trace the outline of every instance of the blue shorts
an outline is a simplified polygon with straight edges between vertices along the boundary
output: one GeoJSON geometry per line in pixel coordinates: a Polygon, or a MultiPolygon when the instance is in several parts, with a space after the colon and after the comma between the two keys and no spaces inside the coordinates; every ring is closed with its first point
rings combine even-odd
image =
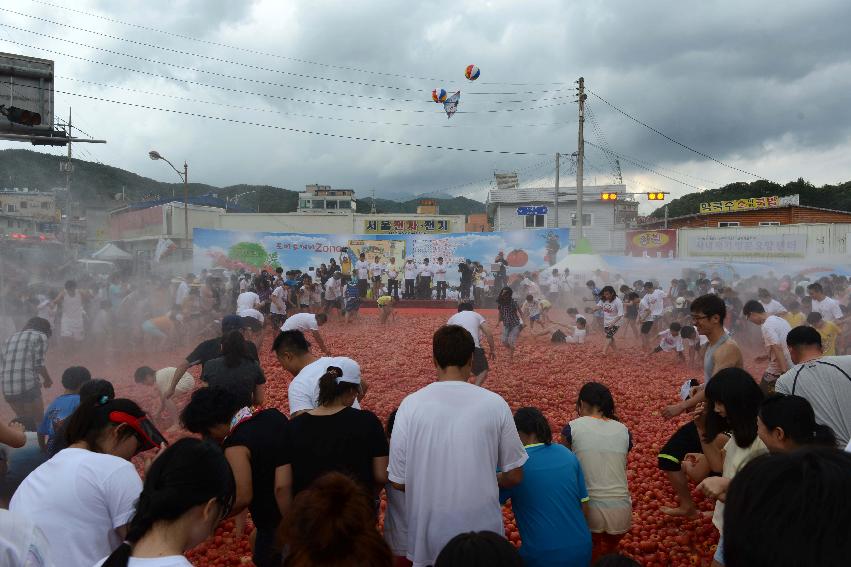
{"type": "Polygon", "coordinates": [[[530,321],[534,321],[536,322],[540,320],[541,316],[540,314],[536,314],[538,315],[534,315],[530,316],[530,321]]]}

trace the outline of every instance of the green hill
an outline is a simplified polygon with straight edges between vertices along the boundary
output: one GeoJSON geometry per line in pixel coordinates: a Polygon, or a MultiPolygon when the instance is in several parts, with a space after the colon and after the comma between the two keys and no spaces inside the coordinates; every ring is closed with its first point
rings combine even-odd
{"type": "MultiPolygon", "coordinates": [[[[689,194],[671,201],[668,205],[668,217],[676,217],[699,213],[699,203],[753,197],[784,196],[799,194],[801,205],[846,211],[851,211],[851,181],[835,185],[825,185],[818,187],[800,178],[784,185],[762,180],[749,183],[743,182],[734,183],[720,188],[689,194]]],[[[664,214],[664,206],[654,210],[651,216],[661,218],[664,214]]]]}
{"type": "MultiPolygon", "coordinates": [[[[183,188],[182,183],[163,183],[119,168],[73,158],[74,169],[72,183],[74,199],[88,203],[114,200],[115,195],[123,191],[128,201],[140,201],[173,195],[182,196],[183,188]]],[[[25,187],[42,191],[48,191],[65,186],[65,174],[60,171],[60,163],[66,159],[55,155],[19,149],[0,150],[0,188],[25,187]]],[[[221,198],[233,198],[239,196],[238,204],[248,210],[275,213],[296,211],[298,199],[297,191],[272,186],[243,184],[221,187],[198,183],[189,183],[190,196],[195,196],[212,193],[221,198]]],[[[485,211],[485,204],[463,197],[438,200],[441,214],[471,214],[485,211]]],[[[415,213],[417,204],[416,199],[400,202],[378,198],[376,202],[376,211],[390,213],[415,213]]],[[[371,197],[361,198],[358,204],[358,212],[369,212],[371,208],[371,197]]],[[[190,167],[189,176],[191,182],[193,172],[190,167]]]]}

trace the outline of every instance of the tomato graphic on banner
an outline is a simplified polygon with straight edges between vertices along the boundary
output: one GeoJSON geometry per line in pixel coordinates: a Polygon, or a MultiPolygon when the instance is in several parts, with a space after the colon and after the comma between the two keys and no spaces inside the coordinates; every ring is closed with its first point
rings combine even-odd
{"type": "Polygon", "coordinates": [[[650,257],[671,258],[676,256],[677,242],[677,231],[672,229],[666,229],[664,230],[634,230],[626,232],[626,248],[625,253],[628,256],[639,257],[650,257]]]}

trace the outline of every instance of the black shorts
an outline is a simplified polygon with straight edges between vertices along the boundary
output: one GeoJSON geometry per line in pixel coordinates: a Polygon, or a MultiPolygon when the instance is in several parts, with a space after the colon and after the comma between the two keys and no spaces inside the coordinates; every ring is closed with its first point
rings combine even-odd
{"type": "Polygon", "coordinates": [[[650,321],[646,321],[642,323],[641,328],[641,333],[644,334],[649,334],[652,330],[655,323],[655,322],[656,321],[652,320],[650,321]]]}
{"type": "Polygon", "coordinates": [[[474,349],[473,357],[472,372],[474,376],[481,374],[483,372],[488,370],[489,368],[488,362],[485,354],[484,349],[478,347],[474,349]]]}
{"type": "Polygon", "coordinates": [[[702,453],[702,447],[696,425],[693,421],[689,421],[675,432],[663,447],[658,455],[658,466],[661,470],[668,471],[677,471],[681,470],[682,461],[688,453],[702,453]]]}
{"type": "Polygon", "coordinates": [[[613,339],[615,335],[619,329],[619,326],[615,325],[611,325],[613,326],[604,327],[605,332],[607,340],[608,339],[613,339]]]}
{"type": "Polygon", "coordinates": [[[372,282],[375,283],[381,283],[381,276],[373,276],[372,278],[372,282]]]}

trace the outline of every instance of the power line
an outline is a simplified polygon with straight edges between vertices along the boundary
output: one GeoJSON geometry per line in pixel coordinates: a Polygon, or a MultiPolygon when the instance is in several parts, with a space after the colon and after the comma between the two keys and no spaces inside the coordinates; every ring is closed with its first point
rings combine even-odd
{"type": "MultiPolygon", "coordinates": [[[[7,43],[87,62],[157,78],[205,87],[224,91],[302,103],[370,111],[424,113],[443,114],[440,110],[429,111],[420,109],[406,109],[375,107],[370,107],[301,99],[279,95],[258,92],[189,80],[150,72],[82,57],[47,48],[3,38],[0,40],[7,43]]],[[[489,109],[478,111],[458,111],[457,114],[479,114],[528,111],[545,109],[573,103],[571,101],[526,108],[489,109]]],[[[149,62],[156,62],[154,59],[149,62]]],[[[94,49],[104,49],[95,47],[94,49]]]]}
{"type": "MultiPolygon", "coordinates": [[[[330,68],[384,76],[392,76],[402,78],[436,82],[451,82],[444,79],[432,78],[369,70],[355,67],[337,65],[286,56],[249,48],[240,47],[218,42],[197,38],[160,29],[132,23],[113,18],[39,0],[29,0],[33,3],[68,11],[89,17],[134,28],[157,33],[202,44],[225,48],[246,53],[271,57],[279,59],[330,68]]],[[[506,82],[481,82],[478,84],[491,85],[525,86],[532,85],[565,85],[568,83],[558,82],[524,83],[506,82]]]]}
{"type": "MultiPolygon", "coordinates": [[[[251,69],[305,78],[338,82],[370,87],[417,92],[422,92],[421,88],[402,87],[338,79],[312,75],[305,75],[281,70],[203,54],[186,51],[157,44],[138,41],[56,21],[45,18],[0,7],[2,11],[54,25],[87,33],[113,40],[120,41],[140,46],[203,59],[219,63],[225,63],[251,69]]],[[[495,92],[465,91],[465,95],[511,95],[553,93],[565,92],[562,88],[552,90],[508,92],[495,92]]],[[[497,101],[497,103],[517,103],[529,101],[497,101]]],[[[421,100],[400,99],[407,102],[421,102],[421,100]]],[[[290,88],[300,88],[291,85],[290,88]]],[[[58,39],[48,35],[51,39],[58,39]]],[[[27,30],[10,26],[16,29],[27,30]]],[[[330,93],[334,94],[345,94],[343,93],[330,93]]]]}
{"type": "MultiPolygon", "coordinates": [[[[638,167],[652,173],[688,187],[701,191],[702,188],[659,172],[654,169],[639,162],[617,153],[613,152],[616,155],[621,159],[638,167]]],[[[603,149],[596,144],[585,139],[586,144],[601,150],[603,149]]]]}
{"type": "Polygon", "coordinates": [[[673,143],[678,145],[694,153],[735,171],[760,179],[766,179],[765,177],[755,174],[724,162],[692,147],[680,142],[637,118],[611,103],[596,93],[588,89],[589,94],[590,93],[601,101],[626,117],[668,140],[673,143]]]}
{"type": "Polygon", "coordinates": [[[312,135],[351,140],[419,148],[469,152],[487,154],[544,156],[550,154],[544,153],[457,147],[430,144],[426,144],[338,134],[269,124],[264,124],[247,121],[164,108],[115,100],[59,90],[54,90],[55,93],[126,106],[201,118],[221,121],[236,124],[255,126],[272,129],[312,135]]]}

